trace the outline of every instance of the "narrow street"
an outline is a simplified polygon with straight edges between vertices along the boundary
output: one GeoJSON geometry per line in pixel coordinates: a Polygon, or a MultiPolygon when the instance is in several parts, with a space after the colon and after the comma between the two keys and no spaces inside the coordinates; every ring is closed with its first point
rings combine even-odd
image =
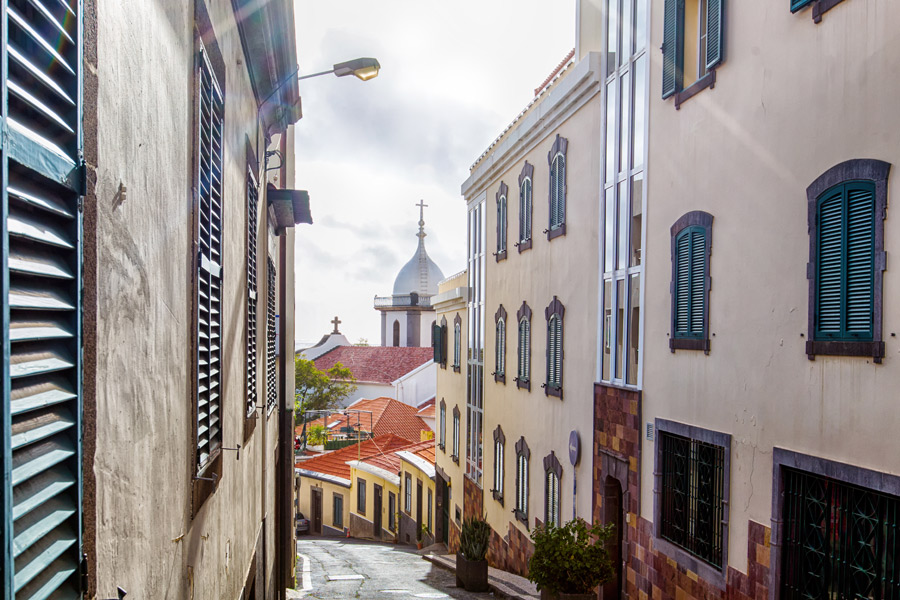
{"type": "Polygon", "coordinates": [[[455,586],[455,574],[425,560],[409,546],[336,538],[302,538],[297,542],[298,564],[297,589],[304,598],[327,600],[358,598],[366,599],[389,598],[474,599],[495,597],[490,593],[471,593],[455,586]]]}

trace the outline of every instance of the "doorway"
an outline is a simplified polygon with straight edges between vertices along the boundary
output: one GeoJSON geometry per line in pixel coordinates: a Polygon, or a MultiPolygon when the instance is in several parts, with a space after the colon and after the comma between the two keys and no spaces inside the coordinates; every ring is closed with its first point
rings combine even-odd
{"type": "Polygon", "coordinates": [[[607,543],[607,549],[614,571],[614,577],[603,586],[602,600],[621,600],[623,596],[623,546],[624,534],[622,514],[623,502],[623,492],[620,482],[612,476],[607,476],[604,484],[603,507],[603,524],[614,524],[615,528],[614,536],[607,543]]]}
{"type": "Polygon", "coordinates": [[[436,510],[438,516],[435,537],[435,542],[442,542],[449,546],[449,509],[450,503],[448,482],[442,477],[438,476],[436,480],[437,489],[436,510]]]}
{"type": "Polygon", "coordinates": [[[323,508],[322,499],[323,496],[321,488],[311,488],[311,504],[310,527],[311,533],[315,535],[322,535],[322,512],[323,508]]]}
{"type": "Polygon", "coordinates": [[[416,539],[418,540],[422,538],[421,531],[422,533],[423,493],[422,480],[417,480],[416,499],[416,539]]]}
{"type": "Polygon", "coordinates": [[[377,539],[382,539],[382,487],[376,484],[374,487],[374,508],[373,515],[374,527],[373,536],[377,539]]]}

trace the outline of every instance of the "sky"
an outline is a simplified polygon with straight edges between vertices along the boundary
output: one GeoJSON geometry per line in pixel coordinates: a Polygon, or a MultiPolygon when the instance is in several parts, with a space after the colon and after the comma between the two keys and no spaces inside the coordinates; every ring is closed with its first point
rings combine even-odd
{"type": "Polygon", "coordinates": [[[425,201],[426,249],[446,277],[465,269],[466,209],[460,190],[472,164],[534,97],[534,91],[575,45],[575,3],[570,0],[460,0],[442,3],[429,0],[299,0],[295,5],[300,73],[307,74],[330,69],[333,64],[359,57],[376,57],[383,66],[378,77],[365,83],[353,77],[324,76],[301,81],[303,117],[296,126],[296,188],[309,190],[314,224],[296,227],[296,340],[312,344],[333,329],[330,321],[337,315],[341,321],[340,329],[353,343],[365,338],[371,345],[380,345],[380,313],[373,308],[374,296],[390,296],[397,272],[415,254],[419,199],[425,201]]]}

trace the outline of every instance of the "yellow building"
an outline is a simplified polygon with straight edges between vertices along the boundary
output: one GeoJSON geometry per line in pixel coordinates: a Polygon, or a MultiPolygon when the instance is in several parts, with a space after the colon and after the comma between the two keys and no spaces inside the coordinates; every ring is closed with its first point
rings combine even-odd
{"type": "Polygon", "coordinates": [[[435,542],[435,503],[436,499],[435,472],[435,441],[427,440],[394,453],[401,461],[400,478],[399,542],[408,543],[418,542],[423,546],[428,546],[435,542]]]}

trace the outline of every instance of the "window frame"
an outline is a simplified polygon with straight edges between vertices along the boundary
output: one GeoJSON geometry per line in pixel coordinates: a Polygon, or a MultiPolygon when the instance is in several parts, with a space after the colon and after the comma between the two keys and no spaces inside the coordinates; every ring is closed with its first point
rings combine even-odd
{"type": "Polygon", "coordinates": [[[564,376],[563,378],[565,332],[564,321],[565,308],[556,295],[552,301],[545,310],[545,316],[547,323],[546,377],[545,382],[542,386],[546,396],[553,396],[563,400],[564,376]],[[560,340],[558,354],[553,356],[551,352],[552,347],[551,340],[552,333],[551,329],[554,316],[558,322],[560,329],[560,340]],[[550,381],[551,369],[551,361],[555,362],[555,367],[559,381],[557,385],[550,381]]]}
{"type": "Polygon", "coordinates": [[[388,529],[393,532],[396,531],[396,524],[397,520],[396,516],[397,510],[397,502],[396,495],[392,492],[388,492],[388,529]]]}
{"type": "Polygon", "coordinates": [[[697,57],[706,56],[706,73],[701,75],[698,67],[698,79],[684,88],[684,66],[685,44],[688,40],[685,30],[685,0],[665,0],[663,15],[663,43],[661,48],[663,55],[662,88],[662,100],[673,97],[676,110],[680,109],[681,104],[705,89],[715,87],[717,70],[725,60],[725,37],[726,0],[698,0],[698,13],[697,17],[699,30],[702,9],[701,2],[707,2],[706,19],[707,40],[706,47],[701,53],[699,35],[697,41],[697,57]],[[671,64],[671,85],[667,81],[667,70],[671,64]],[[710,47],[718,46],[712,54],[716,58],[710,59],[710,47]],[[673,41],[674,48],[670,54],[667,44],[673,41]],[[711,29],[715,33],[709,42],[711,29]]]}
{"type": "Polygon", "coordinates": [[[343,495],[333,491],[333,511],[332,526],[334,527],[343,529],[343,495]],[[338,511],[338,504],[340,504],[340,511],[338,511]]]}
{"type": "Polygon", "coordinates": [[[528,515],[530,486],[529,483],[529,475],[531,452],[523,436],[515,443],[516,453],[516,502],[514,512],[515,518],[524,524],[528,529],[528,515]],[[522,477],[523,473],[521,466],[524,459],[524,478],[522,477]]]}
{"type": "Polygon", "coordinates": [[[669,345],[670,351],[674,353],[676,349],[689,350],[702,350],[705,354],[709,354],[711,345],[709,331],[710,312],[711,270],[711,255],[713,243],[712,232],[713,216],[703,211],[691,211],[679,218],[670,228],[671,267],[672,271],[670,290],[670,326],[669,345]],[[702,335],[689,337],[677,334],[676,321],[676,295],[678,278],[677,241],[685,231],[694,228],[702,229],[705,235],[704,284],[703,296],[704,302],[703,328],[702,335]]]}
{"type": "Polygon", "coordinates": [[[561,488],[562,466],[554,451],[550,451],[552,452],[543,459],[545,489],[544,498],[545,502],[544,521],[546,525],[551,523],[555,526],[560,526],[561,518],[561,488]],[[554,507],[551,500],[551,481],[555,482],[556,490],[556,502],[554,507]],[[552,513],[555,507],[555,514],[552,513]]]}
{"type": "Polygon", "coordinates": [[[508,217],[508,187],[505,182],[501,182],[495,197],[497,206],[497,248],[494,254],[496,262],[507,259],[508,217]]]}
{"type": "Polygon", "coordinates": [[[531,390],[531,371],[532,329],[531,325],[532,315],[532,309],[523,301],[522,305],[517,312],[517,375],[515,379],[518,388],[521,389],[531,390]],[[527,326],[527,331],[524,351],[522,347],[523,339],[521,332],[521,327],[524,319],[527,326]],[[523,378],[523,370],[527,377],[523,378]]]}
{"type": "Polygon", "coordinates": [[[459,373],[461,370],[461,329],[462,321],[458,312],[454,319],[454,363],[452,366],[454,372],[459,373]]]}
{"type": "Polygon", "coordinates": [[[555,140],[548,154],[548,164],[550,172],[548,191],[548,228],[544,232],[547,236],[547,240],[550,241],[558,237],[566,235],[567,185],[567,152],[568,140],[557,133],[555,140]],[[558,183],[560,164],[562,168],[562,182],[558,183]],[[554,204],[556,204],[556,212],[558,219],[555,223],[553,217],[554,212],[554,204]],[[555,194],[553,193],[561,189],[561,193],[555,194]]]}
{"type": "Polygon", "coordinates": [[[442,397],[439,407],[439,439],[438,448],[442,451],[446,453],[446,402],[442,397]]]}
{"type": "Polygon", "coordinates": [[[519,239],[515,246],[520,254],[524,251],[532,248],[534,235],[533,226],[533,213],[534,167],[527,160],[518,176],[519,192],[519,239]]]}
{"type": "Polygon", "coordinates": [[[507,348],[506,339],[506,328],[507,312],[501,303],[495,315],[495,369],[493,373],[494,381],[505,385],[506,381],[506,352],[507,348]]]}
{"type": "Polygon", "coordinates": [[[408,472],[404,472],[404,511],[406,514],[411,516],[412,512],[412,475],[408,472]]]}
{"type": "Polygon", "coordinates": [[[491,490],[492,496],[502,507],[504,504],[504,490],[505,468],[505,446],[506,438],[501,426],[498,424],[493,433],[494,447],[494,459],[493,463],[494,473],[493,487],[491,490]]]}
{"type": "Polygon", "coordinates": [[[451,455],[451,459],[458,465],[460,461],[459,453],[460,451],[460,412],[458,406],[454,406],[453,415],[453,446],[451,455]]]}
{"type": "Polygon", "coordinates": [[[808,320],[806,352],[808,358],[813,361],[817,355],[860,356],[871,357],[874,363],[879,364],[885,355],[885,345],[883,339],[883,274],[886,267],[886,256],[884,248],[884,220],[887,216],[888,180],[892,164],[874,159],[851,159],[831,167],[810,184],[806,189],[809,242],[809,261],[807,265],[807,278],[809,282],[808,309],[808,320]],[[816,312],[818,259],[818,228],[817,224],[819,199],[827,192],[839,185],[855,181],[862,181],[874,184],[875,189],[874,204],[874,229],[873,328],[871,341],[816,340],[816,312]]]}
{"type": "Polygon", "coordinates": [[[653,542],[663,553],[675,560],[679,566],[696,573],[722,591],[726,590],[726,576],[728,569],[728,554],[730,515],[731,435],[661,418],[655,418],[654,451],[654,465],[653,542]],[[661,441],[665,434],[669,434],[720,447],[724,450],[723,455],[723,474],[721,534],[722,553],[721,568],[716,567],[677,544],[662,537],[661,526],[665,490],[663,478],[663,445],[661,441]]]}

